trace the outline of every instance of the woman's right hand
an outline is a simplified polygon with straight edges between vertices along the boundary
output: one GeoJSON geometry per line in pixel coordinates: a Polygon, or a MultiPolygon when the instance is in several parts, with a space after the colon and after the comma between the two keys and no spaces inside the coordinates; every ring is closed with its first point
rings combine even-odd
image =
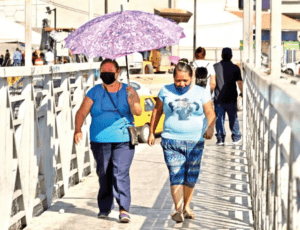
{"type": "Polygon", "coordinates": [[[74,136],[74,141],[76,145],[80,142],[81,139],[82,141],[83,137],[81,130],[80,132],[75,133],[74,136]]]}
{"type": "Polygon", "coordinates": [[[155,135],[152,133],[150,133],[148,139],[148,145],[152,146],[153,144],[154,146],[155,139],[155,135]]]}

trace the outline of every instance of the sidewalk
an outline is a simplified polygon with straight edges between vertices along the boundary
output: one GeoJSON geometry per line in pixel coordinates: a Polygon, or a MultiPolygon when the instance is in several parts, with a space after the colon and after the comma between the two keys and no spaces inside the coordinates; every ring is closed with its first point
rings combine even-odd
{"type": "Polygon", "coordinates": [[[206,142],[206,146],[202,160],[200,177],[195,189],[195,193],[192,202],[192,208],[196,215],[196,220],[185,220],[182,224],[177,224],[171,220],[170,215],[173,211],[173,202],[170,193],[170,188],[167,168],[165,164],[161,147],[159,143],[160,137],[152,148],[145,144],[138,145],[131,169],[131,182],[132,200],[130,212],[132,221],[128,224],[120,224],[118,220],[118,204],[107,219],[97,219],[98,208],[96,199],[98,188],[97,175],[93,173],[87,177],[85,181],[70,189],[67,194],[39,217],[33,219],[32,223],[25,230],[39,230],[43,229],[52,230],[126,229],[236,229],[253,229],[252,224],[252,215],[245,152],[237,149],[231,146],[219,147],[215,146],[215,139],[206,142]],[[64,209],[65,213],[60,214],[59,209],[64,209]]]}

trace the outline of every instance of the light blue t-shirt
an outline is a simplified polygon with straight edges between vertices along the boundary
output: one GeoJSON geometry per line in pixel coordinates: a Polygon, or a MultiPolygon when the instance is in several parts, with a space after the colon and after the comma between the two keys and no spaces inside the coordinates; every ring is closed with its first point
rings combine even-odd
{"type": "Polygon", "coordinates": [[[173,83],[169,85],[165,85],[160,91],[158,95],[159,99],[163,102],[163,109],[165,114],[164,129],[162,135],[163,138],[179,140],[204,141],[203,135],[206,129],[207,125],[207,121],[204,113],[203,106],[205,103],[211,100],[211,97],[209,92],[203,88],[197,85],[192,86],[189,91],[179,96],[173,83]]]}
{"type": "Polygon", "coordinates": [[[123,83],[121,88],[119,92],[114,93],[110,93],[112,99],[120,112],[124,118],[123,120],[116,110],[105,90],[101,84],[96,85],[88,91],[87,96],[92,99],[94,103],[92,107],[90,112],[92,119],[90,127],[90,139],[92,142],[105,143],[111,143],[128,142],[130,139],[126,123],[127,121],[130,126],[133,126],[133,121],[134,119],[129,106],[127,99],[127,94],[126,89],[128,85],[123,83]]]}

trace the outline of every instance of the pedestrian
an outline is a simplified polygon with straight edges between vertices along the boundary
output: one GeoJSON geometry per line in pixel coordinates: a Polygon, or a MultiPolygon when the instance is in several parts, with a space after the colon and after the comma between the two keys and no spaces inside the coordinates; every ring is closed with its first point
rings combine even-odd
{"type": "Polygon", "coordinates": [[[0,66],[2,66],[4,61],[4,55],[1,55],[0,60],[0,66]]]}
{"type": "Polygon", "coordinates": [[[22,57],[22,53],[21,52],[17,47],[15,53],[14,51],[13,60],[13,66],[21,66],[22,57]]]}
{"type": "Polygon", "coordinates": [[[45,61],[47,65],[53,65],[54,63],[54,55],[50,48],[49,48],[46,53],[45,56],[45,61]]]}
{"type": "Polygon", "coordinates": [[[150,125],[150,132],[148,140],[148,145],[153,145],[155,140],[154,132],[163,113],[165,114],[164,129],[161,135],[162,138],[161,145],[163,149],[165,161],[169,171],[171,187],[171,193],[175,206],[175,211],[171,216],[174,221],[178,222],[182,222],[184,218],[189,219],[194,219],[195,215],[190,207],[195,185],[198,179],[202,154],[204,146],[204,138],[209,139],[213,138],[213,133],[215,121],[215,114],[213,110],[210,93],[203,88],[197,85],[191,85],[193,72],[192,67],[181,59],[176,66],[173,73],[174,79],[174,84],[165,85],[160,91],[152,115],[150,125]],[[208,123],[208,127],[204,125],[208,123]]]}
{"type": "Polygon", "coordinates": [[[41,54],[40,50],[36,50],[35,52],[36,54],[36,58],[34,60],[34,64],[35,66],[39,66],[44,65],[44,62],[40,55],[41,54]]]}
{"type": "Polygon", "coordinates": [[[215,82],[215,71],[213,66],[210,62],[205,60],[206,55],[206,51],[205,48],[201,47],[198,47],[195,51],[194,56],[195,54],[195,59],[196,59],[193,64],[194,69],[197,71],[197,68],[205,67],[207,69],[208,73],[208,79],[207,83],[206,88],[207,91],[211,92],[213,98],[213,88],[216,86],[211,83],[215,82]]]}
{"type": "Polygon", "coordinates": [[[237,114],[237,91],[236,82],[242,95],[243,89],[243,84],[241,76],[241,72],[240,68],[231,62],[232,56],[232,50],[229,48],[223,48],[222,53],[222,61],[213,65],[216,73],[216,82],[212,85],[216,85],[214,91],[215,95],[214,100],[215,108],[215,112],[217,117],[216,121],[217,141],[217,145],[221,146],[225,146],[225,138],[226,134],[224,125],[225,117],[225,112],[227,113],[229,120],[229,124],[232,134],[231,136],[232,140],[232,145],[239,145],[241,142],[241,136],[237,114]]]}
{"type": "Polygon", "coordinates": [[[22,60],[21,65],[24,66],[25,66],[25,51],[23,51],[22,54],[22,60]]]}
{"type": "Polygon", "coordinates": [[[101,63],[100,70],[100,77],[104,83],[96,85],[88,91],[87,95],[83,101],[81,106],[76,115],[75,123],[74,141],[77,145],[82,137],[81,127],[86,117],[90,112],[92,119],[90,130],[91,149],[97,164],[97,171],[100,187],[98,195],[98,206],[100,210],[98,217],[103,218],[107,217],[113,208],[113,199],[115,197],[119,206],[120,215],[119,216],[120,222],[126,223],[130,221],[129,211],[131,199],[129,170],[133,159],[135,148],[131,143],[127,126],[133,126],[133,115],[141,115],[142,109],[139,97],[132,87],[118,81],[118,76],[120,73],[120,68],[117,62],[110,59],[106,59],[101,63]]]}
{"type": "Polygon", "coordinates": [[[10,55],[9,50],[6,50],[5,58],[4,61],[3,66],[10,66],[11,64],[10,55]]]}

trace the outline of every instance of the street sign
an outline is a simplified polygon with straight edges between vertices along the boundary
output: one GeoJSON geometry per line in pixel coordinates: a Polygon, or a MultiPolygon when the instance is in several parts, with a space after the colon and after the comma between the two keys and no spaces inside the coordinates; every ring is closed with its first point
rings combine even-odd
{"type": "MultiPolygon", "coordinates": [[[[240,48],[238,49],[243,50],[243,40],[240,40],[240,48]]],[[[255,40],[253,40],[253,48],[254,50],[256,46],[255,45],[255,40]]]]}

